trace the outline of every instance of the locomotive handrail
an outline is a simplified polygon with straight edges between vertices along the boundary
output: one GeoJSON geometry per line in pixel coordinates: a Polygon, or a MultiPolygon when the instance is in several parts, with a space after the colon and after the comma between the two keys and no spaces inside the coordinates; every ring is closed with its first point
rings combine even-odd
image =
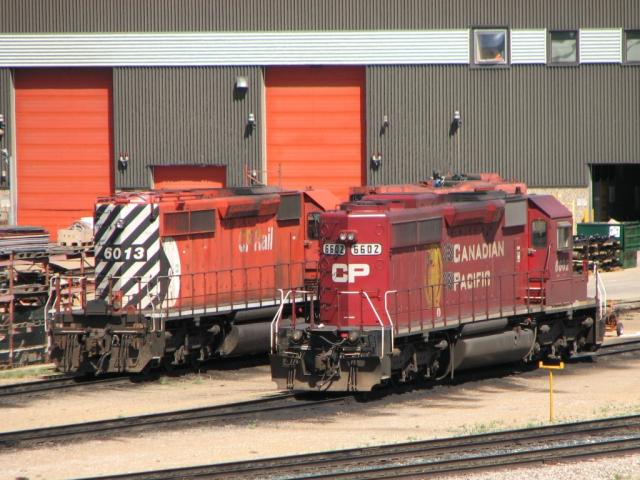
{"type": "MultiPolygon", "coordinates": [[[[359,295],[364,296],[367,300],[377,320],[381,327],[381,335],[382,339],[381,348],[382,352],[381,354],[381,358],[384,358],[385,335],[384,328],[384,324],[370,298],[366,291],[342,291],[338,293],[341,294],[354,295],[359,295]]],[[[391,337],[393,343],[393,330],[391,330],[391,337]]]]}
{"type": "Polygon", "coordinates": [[[274,337],[277,336],[277,331],[279,322],[286,300],[292,292],[290,289],[285,296],[283,289],[277,289],[280,294],[280,305],[270,325],[270,349],[271,353],[276,353],[274,349],[274,343],[276,343],[274,337]],[[274,323],[275,325],[275,333],[274,330],[274,323]]]}
{"type": "Polygon", "coordinates": [[[385,292],[384,299],[384,305],[386,314],[389,322],[391,326],[391,350],[393,353],[394,347],[394,324],[389,311],[388,306],[388,295],[392,293],[397,293],[397,290],[390,290],[385,292]]]}
{"type": "MultiPolygon", "coordinates": [[[[113,292],[119,291],[126,282],[136,282],[138,287],[123,294],[120,304],[124,307],[155,316],[161,315],[167,318],[173,315],[192,314],[196,309],[204,313],[228,311],[237,308],[259,308],[278,304],[278,297],[274,293],[277,286],[285,290],[303,287],[306,270],[310,269],[315,262],[306,260],[301,262],[287,263],[276,263],[265,265],[221,269],[165,275],[158,275],[148,278],[141,276],[98,276],[91,274],[76,276],[63,276],[63,282],[69,281],[73,283],[74,294],[77,287],[91,291],[80,281],[84,278],[90,281],[99,281],[95,286],[96,296],[91,298],[107,297],[106,301],[111,304],[113,292]],[[174,280],[186,288],[175,289],[167,288],[174,280]],[[154,293],[152,305],[147,300],[154,293]],[[155,292],[156,286],[160,286],[160,290],[155,292]],[[158,296],[159,291],[164,292],[158,296]]],[[[73,308],[73,301],[58,294],[56,304],[51,300],[47,308],[58,310],[53,314],[60,314],[62,310],[73,308]]],[[[55,281],[49,286],[52,293],[56,288],[55,281]]],[[[83,300],[87,296],[82,294],[83,300]]]]}
{"type": "MultiPolygon", "coordinates": [[[[47,351],[50,351],[51,345],[51,337],[49,333],[50,311],[49,313],[50,303],[53,299],[54,287],[54,282],[59,279],[60,274],[55,274],[50,277],[49,282],[49,294],[45,303],[44,314],[44,321],[45,333],[47,341],[47,351]]],[[[56,292],[56,298],[58,298],[59,292],[56,292]]]]}
{"type": "Polygon", "coordinates": [[[607,303],[607,295],[605,286],[603,281],[600,275],[598,270],[597,265],[594,264],[593,270],[594,269],[596,289],[596,301],[598,305],[598,313],[599,319],[606,315],[607,303]]]}

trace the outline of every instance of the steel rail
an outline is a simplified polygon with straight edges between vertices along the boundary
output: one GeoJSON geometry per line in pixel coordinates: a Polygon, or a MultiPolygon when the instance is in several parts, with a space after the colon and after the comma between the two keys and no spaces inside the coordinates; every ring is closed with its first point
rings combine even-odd
{"type": "Polygon", "coordinates": [[[640,337],[631,337],[633,338],[622,339],[613,343],[603,344],[595,353],[596,356],[600,357],[609,355],[613,355],[637,351],[640,351],[640,337]]]}
{"type": "Polygon", "coordinates": [[[61,390],[78,387],[86,387],[98,385],[123,383],[130,382],[130,378],[105,378],[94,380],[79,380],[72,377],[64,376],[65,377],[47,379],[43,380],[12,384],[0,386],[0,398],[21,395],[28,395],[50,391],[61,390]]]}
{"type": "MultiPolygon", "coordinates": [[[[402,469],[434,469],[417,473],[443,472],[460,471],[473,468],[485,468],[499,465],[513,456],[515,463],[523,462],[527,455],[544,454],[546,459],[557,458],[557,452],[547,456],[548,451],[556,452],[571,447],[566,445],[549,445],[554,441],[568,442],[573,437],[573,445],[585,444],[589,447],[619,440],[611,436],[625,434],[635,439],[634,449],[640,446],[640,415],[556,425],[475,435],[353,449],[332,451],[282,457],[126,474],[98,478],[116,480],[145,480],[191,478],[276,478],[338,478],[342,476],[350,478],[394,478],[404,475],[402,469]],[[593,437],[604,437],[600,443],[593,437]]],[[[410,475],[417,474],[411,470],[410,475]]]]}
{"type": "Polygon", "coordinates": [[[527,464],[581,458],[590,458],[609,455],[617,455],[640,451],[640,436],[636,435],[631,438],[595,441],[555,447],[546,447],[516,450],[502,453],[495,453],[474,457],[430,462],[425,464],[411,465],[388,465],[354,471],[333,472],[329,475],[309,475],[304,478],[323,479],[349,478],[351,480],[371,480],[393,478],[422,478],[426,475],[443,474],[465,474],[472,470],[485,469],[494,469],[527,464]]]}
{"type": "Polygon", "coordinates": [[[0,449],[42,442],[67,441],[79,438],[84,439],[107,433],[117,436],[131,430],[138,430],[149,426],[170,428],[190,426],[192,424],[208,420],[223,419],[228,420],[233,418],[278,411],[286,411],[316,406],[320,404],[333,403],[348,400],[348,396],[335,396],[327,398],[309,397],[305,399],[293,393],[284,393],[248,401],[182,410],[111,419],[41,428],[4,432],[0,432],[0,449]]]}

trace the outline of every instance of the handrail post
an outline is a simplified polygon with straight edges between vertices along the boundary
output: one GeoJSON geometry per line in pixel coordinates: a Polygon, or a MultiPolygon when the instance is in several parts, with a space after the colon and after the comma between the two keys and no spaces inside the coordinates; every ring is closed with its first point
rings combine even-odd
{"type": "MultiPolygon", "coordinates": [[[[381,327],[382,340],[381,347],[382,349],[381,358],[384,358],[385,348],[384,350],[385,342],[385,332],[384,325],[369,296],[366,291],[359,292],[366,298],[373,312],[381,327]]],[[[391,337],[393,340],[393,333],[391,330],[391,337]]]]}
{"type": "Polygon", "coordinates": [[[475,304],[475,288],[472,288],[471,291],[471,302],[472,318],[472,322],[475,322],[476,318],[475,313],[476,313],[475,304]]]}
{"type": "Polygon", "coordinates": [[[293,292],[292,299],[292,325],[295,330],[296,327],[297,319],[296,304],[296,300],[297,292],[294,288],[292,291],[293,292]]]}
{"type": "Polygon", "coordinates": [[[56,275],[56,283],[55,287],[56,293],[56,302],[55,300],[56,308],[56,314],[60,316],[61,308],[61,279],[60,275],[56,275]]]}
{"type": "Polygon", "coordinates": [[[388,309],[388,295],[392,293],[397,295],[397,290],[390,290],[392,291],[387,291],[385,292],[384,301],[385,311],[387,315],[387,318],[391,327],[391,350],[393,353],[394,347],[394,331],[397,327],[395,326],[388,309]]]}
{"type": "Polygon", "coordinates": [[[280,305],[270,325],[270,349],[271,353],[276,353],[274,349],[274,343],[276,347],[277,345],[274,341],[277,334],[278,327],[281,314],[284,307],[285,300],[288,298],[292,291],[287,292],[286,297],[283,289],[277,289],[280,294],[280,305]],[[275,331],[273,330],[275,325],[275,331]]]}
{"type": "Polygon", "coordinates": [[[485,288],[485,299],[486,311],[486,315],[485,319],[489,319],[489,302],[490,290],[489,292],[490,277],[485,279],[485,283],[486,281],[485,288]]]}

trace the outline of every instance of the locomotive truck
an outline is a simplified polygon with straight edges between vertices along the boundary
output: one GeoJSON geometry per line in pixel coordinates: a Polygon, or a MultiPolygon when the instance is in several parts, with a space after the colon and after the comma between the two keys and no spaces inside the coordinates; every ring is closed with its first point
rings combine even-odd
{"type": "Polygon", "coordinates": [[[430,184],[419,187],[386,187],[360,190],[359,200],[342,204],[339,210],[320,214],[319,292],[316,317],[287,319],[286,311],[280,310],[271,323],[271,376],[281,390],[366,391],[388,382],[423,378],[437,380],[454,376],[457,371],[496,364],[545,358],[563,359],[579,352],[597,350],[604,336],[603,305],[598,299],[587,298],[587,270],[575,274],[572,267],[572,213],[552,196],[527,194],[523,186],[482,178],[467,182],[430,184]]]}
{"type": "MultiPolygon", "coordinates": [[[[96,200],[94,227],[95,253],[95,277],[57,277],[52,280],[51,299],[47,308],[51,358],[62,371],[79,374],[96,374],[122,372],[139,372],[159,364],[173,365],[204,360],[213,357],[267,352],[269,348],[269,323],[281,301],[277,289],[307,290],[317,279],[318,245],[316,231],[319,212],[334,208],[339,202],[330,192],[321,190],[287,191],[266,187],[228,189],[130,192],[96,200]]],[[[288,304],[296,301],[299,309],[308,293],[287,299],[288,304]]],[[[285,313],[291,310],[291,305],[282,306],[285,313]]]]}

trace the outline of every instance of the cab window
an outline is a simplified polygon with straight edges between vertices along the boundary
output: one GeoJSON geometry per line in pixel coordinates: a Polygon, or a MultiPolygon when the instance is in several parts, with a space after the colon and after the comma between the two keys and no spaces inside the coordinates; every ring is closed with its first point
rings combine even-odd
{"type": "Polygon", "coordinates": [[[313,212],[308,214],[307,221],[307,238],[310,240],[318,240],[320,231],[319,227],[320,219],[320,212],[313,212]]]}
{"type": "Polygon", "coordinates": [[[557,230],[557,246],[558,250],[567,250],[571,249],[572,227],[570,223],[566,222],[559,222],[557,230]]]}
{"type": "Polygon", "coordinates": [[[547,243],[547,222],[543,220],[534,220],[531,225],[531,242],[533,247],[546,247],[547,243]]]}

